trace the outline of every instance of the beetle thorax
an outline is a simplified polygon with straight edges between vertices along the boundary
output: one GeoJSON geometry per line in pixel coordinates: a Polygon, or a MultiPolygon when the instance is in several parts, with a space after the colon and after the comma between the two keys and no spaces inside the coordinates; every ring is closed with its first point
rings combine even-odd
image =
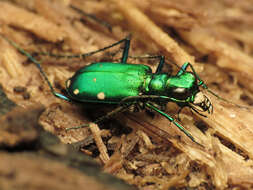
{"type": "Polygon", "coordinates": [[[148,94],[159,95],[166,95],[166,83],[168,79],[168,75],[166,74],[154,74],[151,79],[148,84],[148,89],[146,89],[146,93],[148,94]]]}

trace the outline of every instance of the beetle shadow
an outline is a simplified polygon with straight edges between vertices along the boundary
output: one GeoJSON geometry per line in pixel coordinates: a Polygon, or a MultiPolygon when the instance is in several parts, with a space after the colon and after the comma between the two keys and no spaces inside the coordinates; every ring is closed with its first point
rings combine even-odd
{"type": "MultiPolygon", "coordinates": [[[[94,121],[101,117],[103,117],[116,108],[118,106],[105,104],[97,103],[84,103],[80,104],[74,105],[80,107],[81,114],[85,116],[90,122],[94,121]]],[[[118,115],[120,114],[116,114],[111,117],[107,118],[102,121],[98,123],[97,123],[100,129],[108,129],[113,136],[120,136],[123,134],[128,134],[132,132],[132,129],[129,127],[124,125],[118,118],[118,115]]]]}

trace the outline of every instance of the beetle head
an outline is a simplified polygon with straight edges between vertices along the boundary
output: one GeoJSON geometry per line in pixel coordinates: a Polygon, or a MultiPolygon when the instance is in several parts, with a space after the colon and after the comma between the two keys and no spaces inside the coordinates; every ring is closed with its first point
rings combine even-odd
{"type": "Polygon", "coordinates": [[[201,112],[205,112],[207,111],[210,115],[213,111],[213,107],[211,102],[207,96],[205,95],[200,91],[199,91],[192,97],[192,101],[189,104],[192,110],[198,113],[201,112]]]}

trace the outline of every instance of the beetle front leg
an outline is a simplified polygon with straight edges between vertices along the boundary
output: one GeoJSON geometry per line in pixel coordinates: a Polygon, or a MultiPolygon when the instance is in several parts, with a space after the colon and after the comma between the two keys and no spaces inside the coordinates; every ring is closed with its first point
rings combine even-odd
{"type": "Polygon", "coordinates": [[[190,67],[194,75],[198,80],[199,82],[198,81],[198,86],[203,86],[204,89],[208,89],[207,85],[206,85],[196,72],[194,68],[191,63],[187,62],[185,63],[184,63],[182,67],[180,69],[176,76],[179,76],[185,72],[186,72],[187,68],[190,67]]]}
{"type": "Polygon", "coordinates": [[[202,145],[196,141],[194,137],[181,125],[178,122],[174,121],[176,120],[162,111],[160,110],[156,107],[149,103],[144,104],[151,109],[155,111],[165,117],[177,127],[188,137],[195,143],[203,147],[203,145],[202,145]]]}
{"type": "MultiPolygon", "coordinates": [[[[235,103],[233,103],[233,102],[221,97],[217,94],[208,88],[208,87],[199,76],[196,72],[194,68],[191,63],[187,62],[185,63],[184,63],[180,70],[177,74],[177,76],[181,75],[183,73],[187,71],[185,70],[189,67],[190,67],[194,75],[198,80],[199,82],[198,81],[198,86],[201,86],[211,94],[219,99],[223,101],[231,104],[236,106],[240,108],[249,109],[249,107],[241,105],[239,105],[235,103]]],[[[201,113],[200,115],[202,115],[201,113]]]]}
{"type": "Polygon", "coordinates": [[[179,76],[185,72],[186,72],[186,71],[189,66],[190,65],[192,65],[188,62],[184,63],[176,75],[177,76],[179,76]]]}

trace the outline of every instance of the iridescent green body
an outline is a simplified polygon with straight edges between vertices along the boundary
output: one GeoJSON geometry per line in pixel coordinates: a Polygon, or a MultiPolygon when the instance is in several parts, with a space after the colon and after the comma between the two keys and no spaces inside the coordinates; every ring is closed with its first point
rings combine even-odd
{"type": "Polygon", "coordinates": [[[69,79],[66,84],[66,89],[70,98],[82,102],[90,102],[114,104],[120,103],[124,98],[133,96],[150,95],[172,96],[174,99],[191,101],[192,95],[197,92],[196,78],[192,73],[188,72],[181,73],[177,76],[170,76],[167,74],[154,74],[149,66],[138,64],[116,63],[106,62],[100,62],[98,63],[94,63],[81,69],[74,74],[74,76],[69,79]]]}
{"type": "MultiPolygon", "coordinates": [[[[163,56],[152,56],[147,58],[159,58],[160,62],[155,72],[153,73],[150,67],[145,65],[139,64],[139,65],[127,63],[130,40],[128,37],[102,49],[85,54],[82,54],[81,57],[85,57],[105,50],[124,42],[125,44],[122,56],[120,63],[103,62],[93,63],[78,70],[71,78],[66,81],[66,88],[67,94],[62,94],[55,91],[46,74],[41,67],[40,62],[35,59],[27,52],[22,49],[14,42],[2,36],[2,37],[8,41],[22,53],[28,57],[37,67],[47,82],[52,92],[56,97],[70,102],[83,103],[89,103],[116,104],[117,108],[105,116],[94,121],[96,124],[100,122],[116,113],[127,110],[132,106],[143,109],[147,108],[158,113],[166,118],[175,125],[194,142],[198,144],[190,133],[172,117],[167,114],[163,110],[167,102],[174,102],[180,106],[180,110],[184,107],[189,107],[194,111],[202,115],[200,112],[208,111],[208,113],[212,113],[212,105],[209,99],[200,91],[199,87],[202,87],[218,97],[217,95],[210,91],[204,83],[199,77],[191,64],[186,62],[180,69],[177,74],[172,76],[162,72],[165,60],[163,56]],[[191,72],[187,71],[188,66],[191,68],[191,72]]],[[[68,129],[75,129],[87,126],[86,124],[80,126],[68,129]]],[[[53,56],[60,57],[64,57],[66,56],[50,54],[53,56]]],[[[80,55],[72,55],[71,57],[80,57],[80,55]]]]}
{"type": "Polygon", "coordinates": [[[67,82],[67,91],[70,97],[76,100],[83,102],[101,102],[105,103],[118,104],[123,98],[131,96],[137,96],[144,91],[145,87],[145,82],[151,77],[152,73],[151,69],[148,66],[142,65],[126,64],[118,63],[102,62],[100,63],[94,63],[81,69],[71,78],[67,82]]]}

